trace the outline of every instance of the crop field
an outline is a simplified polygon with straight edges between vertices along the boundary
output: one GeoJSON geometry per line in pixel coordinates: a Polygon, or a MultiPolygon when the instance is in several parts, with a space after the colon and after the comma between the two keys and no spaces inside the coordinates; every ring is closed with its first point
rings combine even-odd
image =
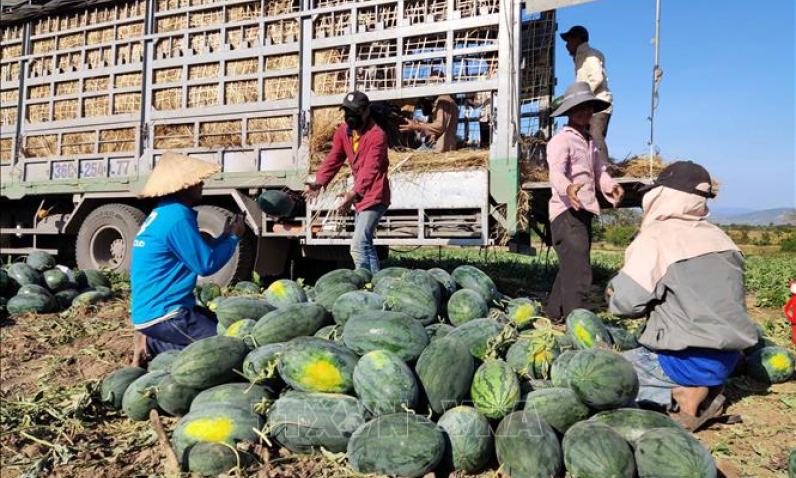
{"type": "MultiPolygon", "coordinates": [[[[74,306],[56,314],[28,314],[0,321],[0,478],[34,478],[41,477],[78,478],[171,477],[162,443],[149,421],[130,422],[122,412],[110,409],[101,402],[100,388],[103,377],[130,363],[132,342],[129,314],[129,284],[122,277],[113,277],[113,299],[96,305],[74,306]]],[[[725,393],[731,402],[727,413],[742,416],[742,423],[726,424],[717,423],[696,434],[715,459],[721,474],[727,477],[787,478],[789,450],[796,448],[796,379],[768,387],[740,375],[730,379],[725,393]]],[[[499,290],[509,296],[545,300],[556,272],[555,256],[525,257],[494,250],[460,249],[420,249],[392,252],[386,265],[416,269],[442,268],[449,272],[461,264],[475,265],[493,279],[499,290]]],[[[747,303],[750,314],[772,342],[796,352],[790,341],[790,331],[781,309],[788,297],[787,283],[796,278],[796,256],[774,254],[747,257],[747,303]]],[[[362,477],[349,468],[343,453],[326,452],[312,456],[295,454],[262,440],[247,449],[264,464],[239,474],[259,478],[362,477]]],[[[604,286],[622,265],[622,253],[597,251],[593,253],[594,279],[591,307],[596,310],[605,310],[604,286]]],[[[482,478],[504,477],[496,464],[475,476],[482,478]]],[[[175,431],[178,419],[162,416],[167,435],[175,431]]]]}

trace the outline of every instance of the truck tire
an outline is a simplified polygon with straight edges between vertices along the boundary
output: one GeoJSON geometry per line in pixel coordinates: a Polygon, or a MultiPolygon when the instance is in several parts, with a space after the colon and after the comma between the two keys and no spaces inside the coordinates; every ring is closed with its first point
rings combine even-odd
{"type": "MultiPolygon", "coordinates": [[[[230,261],[216,273],[210,276],[199,278],[199,283],[212,282],[224,287],[238,281],[245,280],[250,280],[253,266],[253,239],[250,234],[246,234],[239,242],[237,249],[230,261]]],[[[233,219],[233,213],[226,209],[214,206],[199,206],[194,209],[198,212],[197,220],[200,231],[208,242],[222,233],[227,219],[233,219]]]]}
{"type": "Polygon", "coordinates": [[[90,213],[82,223],[78,232],[75,248],[75,255],[78,268],[85,269],[108,269],[121,272],[127,272],[130,268],[133,241],[145,218],[144,213],[139,209],[130,205],[115,203],[101,206],[90,213]]]}

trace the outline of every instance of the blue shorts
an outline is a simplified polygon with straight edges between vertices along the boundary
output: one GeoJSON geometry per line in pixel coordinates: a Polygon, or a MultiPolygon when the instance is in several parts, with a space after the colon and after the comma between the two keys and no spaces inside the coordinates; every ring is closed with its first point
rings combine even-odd
{"type": "Polygon", "coordinates": [[[682,386],[673,381],[663,370],[656,353],[644,347],[640,347],[622,353],[623,357],[632,364],[638,376],[640,388],[636,401],[641,405],[651,405],[668,410],[672,409],[672,389],[682,386]]]}
{"type": "Polygon", "coordinates": [[[167,320],[138,331],[147,336],[147,348],[150,355],[155,356],[167,350],[181,350],[196,341],[209,337],[217,335],[217,321],[211,311],[197,307],[193,309],[183,308],[179,309],[178,314],[167,320]]]}

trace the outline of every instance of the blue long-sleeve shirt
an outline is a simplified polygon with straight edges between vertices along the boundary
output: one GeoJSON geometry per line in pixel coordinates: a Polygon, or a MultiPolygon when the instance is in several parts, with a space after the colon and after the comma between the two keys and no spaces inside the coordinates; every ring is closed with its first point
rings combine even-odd
{"type": "Polygon", "coordinates": [[[195,306],[194,290],[198,276],[210,275],[221,269],[232,257],[239,240],[235,235],[222,235],[207,244],[200,235],[197,222],[197,214],[194,210],[175,200],[163,200],[148,216],[134,240],[131,268],[132,304],[132,322],[137,328],[174,311],[181,307],[190,308],[195,306]]]}

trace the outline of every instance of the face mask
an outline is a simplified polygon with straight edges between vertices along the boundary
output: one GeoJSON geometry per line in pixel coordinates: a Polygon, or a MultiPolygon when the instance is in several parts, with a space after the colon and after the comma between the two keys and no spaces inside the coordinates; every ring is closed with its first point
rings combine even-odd
{"type": "Polygon", "coordinates": [[[345,122],[350,128],[358,130],[363,126],[364,122],[362,115],[351,113],[346,112],[345,117],[345,122]]]}

